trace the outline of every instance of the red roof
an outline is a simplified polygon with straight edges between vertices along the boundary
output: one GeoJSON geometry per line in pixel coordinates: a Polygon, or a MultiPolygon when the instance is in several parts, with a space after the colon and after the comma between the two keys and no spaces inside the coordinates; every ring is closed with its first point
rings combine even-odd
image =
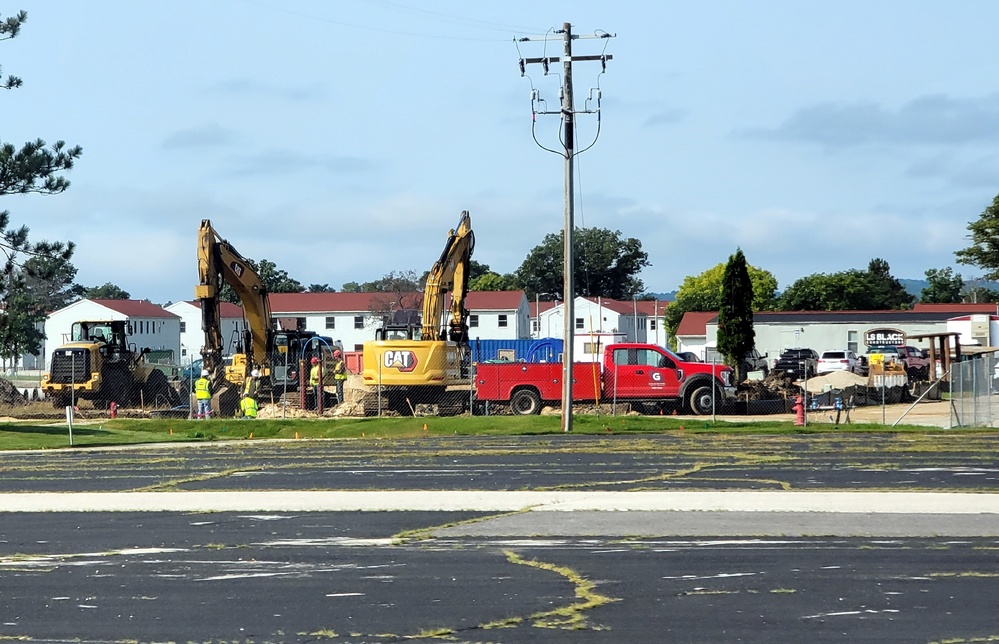
{"type": "Polygon", "coordinates": [[[470,291],[467,296],[466,301],[466,308],[470,310],[517,310],[525,296],[523,291],[517,290],[515,291],[470,291]]]}
{"type": "MultiPolygon", "coordinates": [[[[243,314],[242,307],[239,306],[230,302],[220,302],[220,314],[222,318],[242,318],[243,314]]],[[[192,300],[187,302],[188,303],[200,309],[201,307],[201,300],[192,300]]]]}
{"type": "Polygon", "coordinates": [[[952,312],[958,314],[987,313],[995,314],[999,313],[999,306],[995,303],[916,303],[913,310],[919,312],[952,312]]]}
{"type": "Polygon", "coordinates": [[[708,322],[718,316],[718,312],[706,311],[688,311],[683,316],[676,332],[676,336],[706,336],[706,326],[708,322]]]}
{"type": "Polygon", "coordinates": [[[273,315],[285,313],[360,312],[386,310],[394,303],[397,308],[420,308],[422,304],[422,293],[390,293],[386,292],[364,293],[348,293],[330,292],[328,293],[273,293],[269,295],[269,301],[273,315]]]}
{"type": "Polygon", "coordinates": [[[530,317],[537,317],[539,314],[552,309],[559,305],[559,302],[549,301],[529,301],[530,317]]]}
{"type": "Polygon", "coordinates": [[[644,313],[646,316],[653,317],[657,316],[662,317],[665,313],[666,309],[670,302],[668,301],[644,300],[637,300],[637,306],[639,313],[644,313]]]}
{"type": "MultiPolygon", "coordinates": [[[[352,312],[361,312],[385,310],[392,308],[422,308],[422,294],[413,292],[403,294],[383,292],[349,293],[334,293],[275,293],[268,295],[272,313],[276,316],[293,313],[352,312]]],[[[523,291],[473,291],[468,293],[465,306],[470,310],[517,310],[523,297],[523,291]]]]}
{"type": "Polygon", "coordinates": [[[122,314],[128,317],[163,318],[180,318],[177,315],[157,305],[145,300],[100,299],[92,299],[90,301],[122,314]]]}

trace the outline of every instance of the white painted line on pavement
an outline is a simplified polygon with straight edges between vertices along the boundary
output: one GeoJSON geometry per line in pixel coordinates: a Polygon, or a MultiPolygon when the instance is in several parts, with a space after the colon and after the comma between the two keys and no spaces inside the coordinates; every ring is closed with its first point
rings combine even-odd
{"type": "Polygon", "coordinates": [[[539,511],[707,511],[854,513],[999,514],[999,494],[926,492],[688,491],[592,492],[576,491],[280,491],[69,493],[0,493],[0,512],[87,512],[92,511],[267,512],[358,511],[476,511],[507,512],[524,510],[539,511]]]}

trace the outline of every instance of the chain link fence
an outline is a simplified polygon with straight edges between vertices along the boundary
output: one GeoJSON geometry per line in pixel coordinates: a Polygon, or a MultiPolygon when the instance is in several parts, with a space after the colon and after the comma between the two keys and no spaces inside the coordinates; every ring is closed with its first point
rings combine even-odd
{"type": "MultiPolygon", "coordinates": [[[[261,418],[331,417],[450,416],[456,415],[495,416],[561,413],[561,363],[509,363],[493,369],[491,364],[466,364],[450,385],[394,387],[384,369],[378,369],[373,382],[362,379],[363,363],[359,352],[346,352],[347,379],[336,382],[329,356],[321,357],[322,386],[310,385],[311,356],[276,352],[271,358],[269,376],[261,379],[255,397],[261,418]],[[524,386],[527,365],[535,376],[540,369],[552,372],[531,386],[524,386]]],[[[74,406],[82,416],[192,417],[192,391],[201,371],[201,359],[177,361],[155,357],[134,368],[111,359],[98,359],[84,351],[71,350],[52,356],[49,371],[8,371],[0,381],[0,415],[41,418],[62,416],[66,406],[74,406]]],[[[617,373],[610,380],[615,384],[608,388],[600,372],[600,364],[577,366],[573,410],[575,414],[612,415],[668,415],[697,413],[702,416],[783,414],[793,412],[797,395],[792,387],[786,394],[763,397],[742,387],[734,399],[723,397],[721,388],[664,382],[662,388],[675,387],[676,395],[636,402],[630,390],[640,386],[617,373]]],[[[949,408],[949,427],[996,427],[999,421],[995,354],[986,354],[955,364],[942,380],[913,388],[911,397],[899,399],[899,390],[872,386],[811,392],[804,401],[809,411],[828,410],[831,415],[844,406],[886,406],[896,403],[942,398],[949,408]]],[[[217,416],[237,416],[242,382],[215,381],[215,394],[221,385],[233,395],[226,410],[215,409],[217,416]]],[[[884,424],[905,423],[907,412],[883,419],[884,424]]]]}
{"type": "Polygon", "coordinates": [[[996,369],[997,363],[995,354],[989,353],[975,359],[952,364],[949,381],[950,417],[950,427],[995,427],[999,419],[999,408],[995,407],[999,400],[993,395],[999,388],[999,381],[996,377],[996,369]]]}

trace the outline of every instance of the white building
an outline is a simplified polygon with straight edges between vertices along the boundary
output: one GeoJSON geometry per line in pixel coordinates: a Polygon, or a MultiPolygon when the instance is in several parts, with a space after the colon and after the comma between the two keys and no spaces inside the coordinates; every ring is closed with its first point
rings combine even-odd
{"type": "Polygon", "coordinates": [[[146,348],[159,351],[172,351],[175,360],[180,354],[180,317],[151,302],[140,300],[82,299],[52,313],[45,320],[45,341],[43,357],[47,370],[51,351],[70,340],[73,322],[80,321],[124,320],[130,323],[131,329],[127,341],[139,350],[146,348]]]}
{"type": "MultiPolygon", "coordinates": [[[[999,323],[995,304],[918,304],[911,310],[867,311],[763,311],[754,313],[754,327],[757,350],[772,362],[786,349],[799,347],[812,349],[819,353],[829,350],[850,350],[860,354],[866,353],[865,334],[871,330],[888,329],[901,331],[906,338],[953,332],[961,333],[960,341],[962,345],[994,346],[999,343],[999,323]]],[[[705,338],[707,346],[716,346],[718,325],[716,313],[711,313],[705,324],[705,338]]],[[[921,349],[929,349],[929,340],[917,339],[906,343],[921,349]]]]}
{"type": "MultiPolygon", "coordinates": [[[[201,350],[204,343],[204,332],[201,327],[202,317],[201,304],[199,300],[177,302],[164,308],[180,317],[180,363],[185,365],[192,361],[199,359],[201,350]]],[[[241,307],[228,302],[220,302],[220,318],[221,336],[224,343],[223,355],[230,355],[235,352],[235,347],[238,340],[238,334],[245,330],[241,307]]]]}
{"type": "MultiPolygon", "coordinates": [[[[621,301],[603,298],[579,297],[574,300],[574,320],[573,329],[574,335],[603,334],[611,334],[623,337],[626,342],[648,342],[647,314],[639,308],[636,301],[621,301]]],[[[536,315],[537,323],[532,325],[532,338],[564,338],[564,303],[540,303],[541,312],[536,315]]]]}
{"type": "Polygon", "coordinates": [[[524,291],[477,291],[469,292],[465,302],[470,314],[468,322],[470,337],[488,339],[527,339],[531,337],[530,326],[530,309],[524,291]]]}
{"type": "MultiPolygon", "coordinates": [[[[600,361],[602,354],[602,347],[615,342],[648,342],[647,315],[634,301],[627,302],[603,298],[579,297],[574,300],[573,345],[573,356],[575,361],[600,361]]],[[[564,324],[565,308],[563,303],[542,303],[534,304],[535,310],[541,309],[532,325],[532,338],[564,338],[564,324]]]]}
{"type": "MultiPolygon", "coordinates": [[[[346,351],[360,351],[365,341],[374,339],[376,329],[382,326],[384,317],[397,309],[422,309],[422,294],[418,293],[274,293],[269,296],[272,315],[277,321],[279,328],[308,330],[340,341],[346,351]]],[[[469,311],[469,329],[471,337],[494,339],[516,339],[529,337],[530,320],[527,299],[522,291],[470,292],[466,299],[466,307],[469,311]]]]}

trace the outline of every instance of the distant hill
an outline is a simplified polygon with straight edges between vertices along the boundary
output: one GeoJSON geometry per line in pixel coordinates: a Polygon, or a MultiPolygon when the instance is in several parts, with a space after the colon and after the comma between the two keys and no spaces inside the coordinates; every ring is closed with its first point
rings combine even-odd
{"type": "Polygon", "coordinates": [[[924,279],[911,279],[899,278],[899,281],[908,293],[917,298],[921,295],[921,293],[928,285],[928,281],[924,279]]]}
{"type": "MultiPolygon", "coordinates": [[[[928,281],[924,279],[909,279],[899,278],[899,281],[908,292],[918,299],[924,289],[928,287],[928,281]]],[[[999,291],[999,282],[989,281],[978,281],[975,285],[989,289],[999,291]]],[[[966,280],[964,284],[968,285],[969,280],[966,280]]]]}

